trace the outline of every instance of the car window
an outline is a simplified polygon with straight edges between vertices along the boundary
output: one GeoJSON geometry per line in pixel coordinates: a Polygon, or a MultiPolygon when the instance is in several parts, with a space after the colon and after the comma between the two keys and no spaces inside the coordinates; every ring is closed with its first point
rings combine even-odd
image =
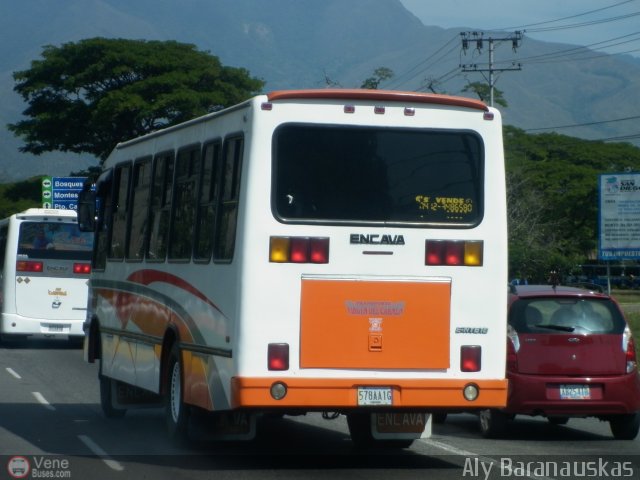
{"type": "Polygon", "coordinates": [[[518,333],[533,333],[560,334],[573,333],[588,334],[592,333],[605,334],[619,334],[623,333],[626,323],[620,312],[612,301],[608,299],[592,298],[555,298],[543,298],[521,299],[514,302],[509,314],[509,322],[518,333]]]}

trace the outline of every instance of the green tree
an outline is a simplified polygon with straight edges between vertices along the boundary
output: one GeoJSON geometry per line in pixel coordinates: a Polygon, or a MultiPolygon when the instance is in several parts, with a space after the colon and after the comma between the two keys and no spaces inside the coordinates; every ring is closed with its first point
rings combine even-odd
{"type": "Polygon", "coordinates": [[[386,67],[379,67],[373,71],[373,75],[364,80],[360,88],[365,89],[378,89],[380,83],[386,80],[391,79],[394,75],[394,71],[386,67]]]}
{"type": "MultiPolygon", "coordinates": [[[[490,87],[488,84],[480,82],[471,82],[466,85],[462,90],[462,92],[470,92],[476,94],[480,100],[486,103],[490,103],[491,92],[490,87]]],[[[502,106],[506,108],[508,104],[503,95],[502,91],[494,87],[494,103],[502,106]]]]}
{"type": "Polygon", "coordinates": [[[7,126],[15,135],[24,138],[25,144],[20,151],[36,154],[57,150],[92,154],[103,161],[118,142],[132,138],[241,102],[261,90],[265,82],[250,76],[246,69],[222,66],[218,58],[206,52],[198,51],[194,45],[174,42],[95,38],[61,45],[44,47],[41,59],[33,61],[27,70],[14,72],[15,90],[29,106],[23,113],[26,119],[7,126]]]}

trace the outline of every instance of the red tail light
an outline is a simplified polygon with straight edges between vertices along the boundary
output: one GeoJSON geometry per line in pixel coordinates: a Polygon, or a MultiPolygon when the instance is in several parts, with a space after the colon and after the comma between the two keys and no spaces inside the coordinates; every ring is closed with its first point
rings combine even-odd
{"type": "Polygon", "coordinates": [[[461,347],[461,371],[466,372],[477,372],[481,370],[481,361],[482,351],[481,346],[475,345],[466,345],[461,347]]]}
{"type": "Polygon", "coordinates": [[[285,343],[272,343],[268,345],[268,370],[273,371],[283,371],[289,369],[289,345],[285,343]]]}
{"type": "Polygon", "coordinates": [[[91,272],[91,265],[88,263],[74,263],[73,268],[74,275],[75,274],[90,274],[91,272]]]}
{"type": "Polygon", "coordinates": [[[507,371],[517,372],[518,368],[517,354],[512,339],[508,338],[507,341],[507,354],[506,367],[507,371]]]}
{"type": "Polygon", "coordinates": [[[325,237],[270,237],[270,249],[269,256],[270,262],[279,263],[306,263],[325,264],[329,262],[329,238],[325,237]]]}
{"type": "Polygon", "coordinates": [[[436,266],[482,266],[483,262],[483,241],[454,240],[427,240],[425,247],[425,265],[436,266]]]}
{"type": "Polygon", "coordinates": [[[43,271],[43,262],[35,261],[16,261],[16,271],[37,273],[43,271]]]}

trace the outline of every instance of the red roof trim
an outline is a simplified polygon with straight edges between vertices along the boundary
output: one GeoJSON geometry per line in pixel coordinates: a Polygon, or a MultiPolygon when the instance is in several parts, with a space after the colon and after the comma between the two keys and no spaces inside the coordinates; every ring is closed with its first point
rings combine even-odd
{"type": "Polygon", "coordinates": [[[291,99],[327,99],[383,101],[409,103],[416,103],[435,104],[469,108],[484,111],[488,111],[487,105],[482,101],[464,97],[415,92],[383,90],[353,89],[309,89],[307,90],[286,90],[274,91],[266,95],[269,101],[273,101],[291,99]]]}

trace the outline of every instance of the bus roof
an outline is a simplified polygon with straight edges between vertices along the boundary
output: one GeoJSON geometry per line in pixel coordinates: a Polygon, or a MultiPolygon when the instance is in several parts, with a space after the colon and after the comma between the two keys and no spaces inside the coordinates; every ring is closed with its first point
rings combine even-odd
{"type": "Polygon", "coordinates": [[[310,89],[308,90],[283,90],[271,92],[267,96],[269,101],[273,101],[289,99],[326,99],[384,101],[394,102],[436,104],[469,108],[484,111],[488,111],[488,106],[482,101],[469,98],[445,95],[416,92],[382,90],[364,89],[310,89]]]}
{"type": "Polygon", "coordinates": [[[53,209],[35,208],[30,208],[22,212],[16,213],[16,217],[22,219],[26,218],[39,217],[71,217],[75,219],[77,216],[76,212],[72,210],[53,209]]]}

